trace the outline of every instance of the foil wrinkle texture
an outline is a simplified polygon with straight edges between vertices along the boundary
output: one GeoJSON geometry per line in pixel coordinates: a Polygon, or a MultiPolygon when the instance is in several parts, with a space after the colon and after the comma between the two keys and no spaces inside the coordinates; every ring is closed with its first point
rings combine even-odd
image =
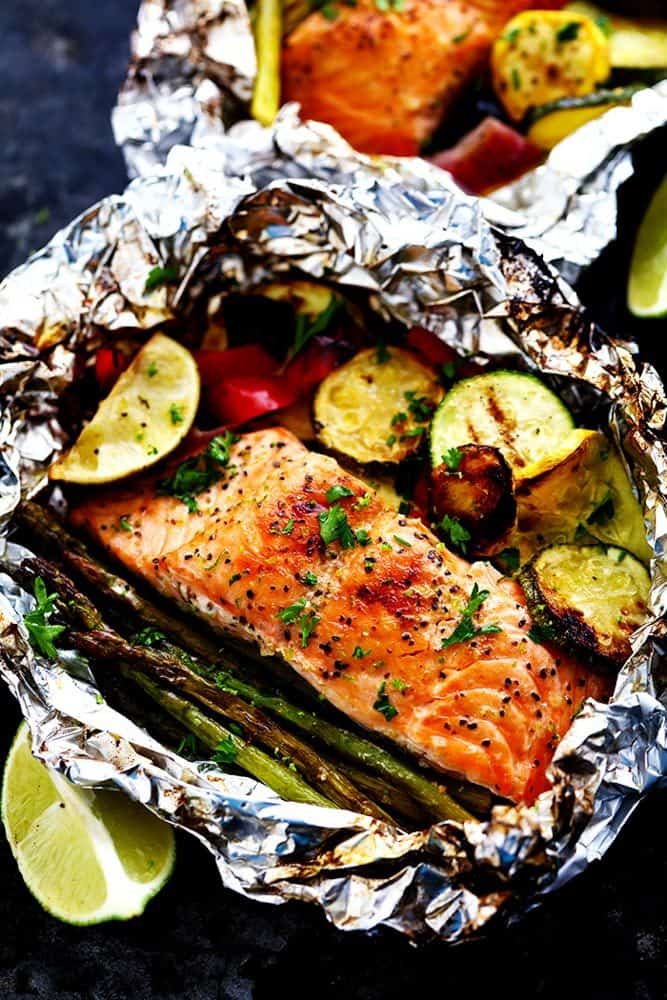
{"type": "Polygon", "coordinates": [[[392,166],[360,159],[351,150],[338,166],[332,155],[320,176],[309,176],[310,151],[320,145],[324,127],[298,123],[290,110],[268,133],[239,124],[213,148],[174,147],[160,175],[134,179],[123,195],[107,198],[82,215],[0,285],[0,459],[4,559],[19,563],[28,553],[11,542],[11,517],[21,495],[32,495],[43,485],[49,463],[76,430],[65,422],[63,401],[75,393],[83,370],[102,341],[153,330],[171,318],[186,322],[201,300],[252,289],[267,279],[306,275],[366,297],[371,309],[405,327],[419,323],[462,351],[480,352],[538,370],[560,390],[582,421],[595,413],[621,446],[642,500],[653,554],[652,605],[655,619],[638,632],[609,705],[588,702],[563,741],[552,766],[553,787],[532,806],[497,807],[488,821],[441,825],[410,834],[362,816],[283,802],[257,782],[186,762],[106,704],[97,704],[95,678],[68,650],[56,664],[33,654],[22,619],[34,600],[6,577],[0,578],[0,668],[31,728],[34,753],[77,783],[116,786],[169,821],[196,835],[214,855],[224,886],[266,903],[298,899],[318,905],[338,928],[361,931],[386,924],[416,939],[435,937],[450,941],[478,932],[496,913],[517,913],[603,855],[645,793],[667,775],[667,715],[659,689],[664,670],[667,457],[663,443],[667,400],[657,374],[592,324],[564,279],[532,248],[488,223],[483,205],[447,184],[431,191],[416,187],[392,166]],[[153,266],[168,264],[178,268],[178,283],[145,292],[145,278],[153,266]],[[291,169],[276,176],[269,145],[291,169]],[[258,148],[248,150],[247,132],[258,137],[258,148]]]}

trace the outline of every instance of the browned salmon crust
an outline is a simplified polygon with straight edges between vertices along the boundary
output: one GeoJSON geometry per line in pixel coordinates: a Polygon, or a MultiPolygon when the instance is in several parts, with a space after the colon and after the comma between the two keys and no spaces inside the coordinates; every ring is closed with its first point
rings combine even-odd
{"type": "Polygon", "coordinates": [[[231,463],[219,481],[197,498],[199,511],[191,514],[179,499],[156,495],[154,479],[128,490],[106,490],[73,511],[72,520],[100,540],[113,555],[164,593],[207,619],[212,625],[257,641],[264,652],[277,652],[334,705],[362,725],[389,737],[437,767],[488,787],[502,796],[530,802],[547,786],[546,770],[557,744],[586,696],[605,697],[608,684],[559,650],[533,642],[528,635],[531,622],[520,587],[483,561],[471,565],[448,550],[420,521],[399,516],[330,458],[309,451],[286,430],[278,428],[244,434],[231,450],[231,463]],[[336,501],[356,537],[351,548],[322,540],[320,517],[334,506],[325,496],[334,484],[352,492],[336,501]],[[500,630],[441,648],[455,630],[475,584],[489,595],[471,619],[473,629],[496,625],[500,630]]]}

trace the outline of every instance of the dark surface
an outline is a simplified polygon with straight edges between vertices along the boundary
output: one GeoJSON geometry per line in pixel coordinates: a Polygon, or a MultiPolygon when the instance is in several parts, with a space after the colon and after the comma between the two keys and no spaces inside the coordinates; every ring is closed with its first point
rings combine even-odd
{"type": "MultiPolygon", "coordinates": [[[[509,994],[517,997],[664,998],[667,979],[667,864],[665,860],[666,794],[647,801],[605,860],[516,927],[455,948],[437,946],[416,950],[390,931],[369,937],[339,934],[311,907],[274,907],[253,904],[221,889],[211,857],[189,837],[179,836],[177,869],[171,881],[140,920],[88,929],[64,927],[43,913],[25,889],[0,833],[0,998],[184,998],[200,1000],[282,997],[359,1000],[427,995],[488,997],[509,994]]],[[[110,135],[109,112],[126,63],[128,38],[135,14],[135,0],[0,0],[0,124],[0,275],[21,261],[60,226],[99,197],[123,188],[125,172],[110,135]]],[[[604,257],[584,290],[601,320],[626,334],[633,328],[623,309],[623,273],[637,210],[646,202],[659,158],[651,147],[643,153],[645,176],[626,193],[621,242],[604,257]]],[[[19,718],[18,709],[0,684],[0,756],[4,756],[19,718]]],[[[648,353],[659,358],[658,336],[665,336],[664,324],[635,327],[648,353]]]]}

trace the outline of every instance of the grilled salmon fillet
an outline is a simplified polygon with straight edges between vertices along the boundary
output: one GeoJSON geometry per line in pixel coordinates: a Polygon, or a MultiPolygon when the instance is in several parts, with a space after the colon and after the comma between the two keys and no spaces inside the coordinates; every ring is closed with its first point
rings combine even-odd
{"type": "MultiPolygon", "coordinates": [[[[363,152],[402,155],[416,155],[464,88],[484,70],[492,44],[510,17],[536,5],[527,0],[406,0],[401,10],[380,11],[375,0],[360,0],[348,6],[344,1],[336,6],[337,16],[332,21],[319,10],[311,14],[286,37],[282,59],[282,100],[300,102],[302,117],[331,123],[353,146],[363,152]]],[[[541,0],[539,7],[545,10],[564,6],[558,0],[541,0]]]]}
{"type": "Polygon", "coordinates": [[[246,433],[231,447],[230,463],[216,483],[196,498],[197,511],[190,513],[181,499],[157,495],[155,478],[131,489],[109,491],[85,502],[72,512],[72,522],[90,533],[131,570],[147,579],[162,593],[207,619],[214,626],[258,642],[263,651],[277,653],[334,705],[364,727],[382,733],[436,767],[485,786],[510,799],[531,802],[547,785],[546,770],[557,744],[586,695],[605,697],[608,684],[557,649],[532,642],[528,634],[531,623],[520,587],[484,562],[469,564],[448,550],[419,520],[401,517],[332,459],[309,451],[285,429],[277,428],[246,433]],[[497,630],[442,647],[464,618],[473,587],[489,593],[466,622],[472,631],[491,626],[497,630]],[[322,540],[334,523],[341,525],[336,540],[322,540]]]}

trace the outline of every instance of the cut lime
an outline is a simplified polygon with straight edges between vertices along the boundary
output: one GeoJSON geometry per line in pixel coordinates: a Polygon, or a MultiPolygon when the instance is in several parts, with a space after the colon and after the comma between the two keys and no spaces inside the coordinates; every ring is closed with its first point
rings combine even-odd
{"type": "Polygon", "coordinates": [[[667,175],[654,196],[640,226],[635,245],[631,264],[628,291],[628,307],[635,316],[643,318],[659,318],[667,315],[667,175]]]}
{"type": "Polygon", "coordinates": [[[135,357],[127,370],[121,374],[110,393],[100,404],[94,416],[84,428],[74,444],[48,471],[52,479],[87,485],[101,484],[124,478],[154,464],[176,448],[189,431],[194,421],[199,401],[200,387],[199,373],[193,355],[173,338],[157,333],[145,344],[135,357]]]}
{"type": "Polygon", "coordinates": [[[128,919],[142,913],[147,903],[166,882],[172,871],[175,854],[173,829],[143,807],[117,791],[85,789],[74,785],[31,755],[29,728],[23,722],[18,730],[5,765],[2,790],[2,819],[10,846],[27,887],[45,909],[60,920],[79,925],[99,923],[113,919],[128,919]]]}

